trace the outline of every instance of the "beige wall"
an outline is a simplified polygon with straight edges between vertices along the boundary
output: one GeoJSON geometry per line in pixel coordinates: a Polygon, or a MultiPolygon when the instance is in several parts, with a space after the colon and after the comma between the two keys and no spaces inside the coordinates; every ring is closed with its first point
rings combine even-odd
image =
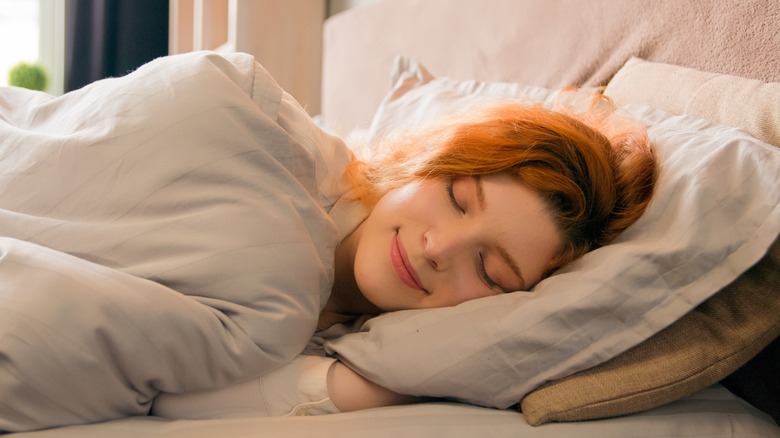
{"type": "Polygon", "coordinates": [[[322,26],[327,14],[327,0],[170,0],[169,54],[174,54],[197,50],[211,50],[229,52],[238,51],[252,54],[274,77],[281,86],[298,100],[312,116],[320,112],[322,57],[322,26]]]}
{"type": "Polygon", "coordinates": [[[346,10],[353,7],[361,6],[375,2],[376,0],[328,0],[328,14],[329,16],[346,10]]]}
{"type": "Polygon", "coordinates": [[[274,77],[281,86],[301,103],[311,115],[319,114],[321,106],[322,44],[322,25],[327,17],[354,7],[363,6],[379,0],[170,0],[169,54],[174,54],[197,50],[238,51],[252,54],[274,77]]]}

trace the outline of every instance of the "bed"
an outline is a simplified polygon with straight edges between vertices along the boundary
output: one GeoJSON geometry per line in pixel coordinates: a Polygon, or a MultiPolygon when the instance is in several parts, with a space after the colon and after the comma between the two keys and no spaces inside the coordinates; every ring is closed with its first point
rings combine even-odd
{"type": "MultiPolygon", "coordinates": [[[[3,93],[3,120],[13,119],[7,103],[23,97],[39,111],[3,135],[27,135],[24,126],[39,126],[35,140],[56,143],[57,155],[3,169],[0,307],[11,308],[11,286],[28,290],[24,299],[50,319],[81,327],[90,335],[81,369],[41,377],[39,391],[72,400],[72,410],[115,414],[87,424],[58,425],[10,435],[24,437],[377,436],[606,437],[695,436],[780,437],[776,368],[780,330],[780,184],[780,33],[780,6],[770,1],[721,2],[656,0],[639,8],[630,0],[595,0],[574,3],[563,0],[380,0],[331,17],[324,25],[322,111],[315,126],[301,125],[303,116],[248,55],[191,54],[175,66],[161,59],[125,78],[73,95],[67,105],[43,95],[3,93]],[[378,135],[416,126],[434,116],[497,98],[549,105],[583,105],[598,87],[648,128],[665,168],[655,206],[615,244],[593,253],[540,284],[531,296],[478,300],[454,308],[392,313],[369,321],[355,333],[328,342],[325,348],[365,376],[398,391],[443,398],[438,402],[321,416],[171,420],[144,415],[152,399],[138,399],[161,385],[214,384],[263,364],[278,366],[308,337],[307,331],[285,326],[290,343],[243,355],[235,353],[254,341],[243,333],[281,330],[248,322],[253,316],[234,298],[210,294],[203,285],[225,284],[233,291],[256,279],[209,274],[217,268],[247,270],[246,259],[270,255],[248,251],[233,232],[253,226],[246,218],[267,207],[284,212],[290,202],[243,204],[231,201],[276,182],[214,178],[216,171],[250,175],[246,162],[230,159],[247,153],[259,129],[272,138],[295,138],[296,153],[317,168],[317,177],[295,175],[324,210],[337,211],[339,190],[332,175],[348,157],[320,147],[344,139],[356,150],[378,135]],[[142,183],[126,193],[112,191],[122,184],[63,148],[78,134],[95,141],[111,138],[114,149],[124,151],[116,166],[142,183]],[[103,239],[69,242],[66,232],[94,232],[103,219],[93,201],[108,192],[129,197],[137,208],[106,212],[112,226],[125,226],[120,237],[108,227],[103,239]],[[84,197],[72,196],[67,181],[43,178],[52,163],[65,163],[79,171],[75,187],[91,186],[84,197]],[[209,207],[215,199],[232,209],[227,235],[213,232],[209,207]],[[154,153],[164,162],[188,155],[175,179],[154,165],[140,168],[140,157],[154,153]],[[180,91],[173,84],[204,68],[222,84],[209,89],[194,81],[180,91]],[[195,349],[215,354],[207,375],[188,375],[195,349]],[[47,124],[44,114],[76,109],[94,118],[94,127],[65,116],[47,124]],[[77,291],[93,314],[62,315],[72,305],[63,291],[77,291]],[[157,130],[139,133],[137,122],[148,107],[158,106],[157,130]],[[73,391],[62,381],[100,379],[118,386],[73,391]],[[143,374],[162,359],[179,364],[178,375],[158,376],[143,374]],[[190,122],[170,130],[165,114],[189,111],[190,122]],[[147,332],[127,322],[137,314],[160,321],[147,332]],[[246,113],[263,120],[284,115],[282,128],[247,121],[246,113]],[[103,106],[100,101],[129,85],[144,85],[103,106]],[[106,289],[129,291],[120,303],[104,299],[106,289]],[[74,226],[69,220],[78,208],[96,213],[74,226]],[[225,110],[204,112],[199,105],[220,99],[225,110]],[[119,393],[133,403],[106,407],[106,400],[119,393]],[[182,188],[182,175],[198,174],[197,184],[182,188]],[[215,120],[232,125],[204,133],[215,120]],[[112,348],[116,338],[133,348],[112,348]],[[155,216],[161,209],[176,222],[155,216]]],[[[316,270],[314,276],[295,279],[316,292],[251,312],[315,312],[328,274],[316,270]]],[[[287,245],[278,269],[331,263],[328,256],[305,245],[288,245],[289,236],[260,236],[287,245]]],[[[292,221],[306,232],[333,240],[341,233],[314,208],[292,221]]],[[[6,142],[0,156],[7,164],[23,146],[6,142]]],[[[277,153],[272,159],[293,173],[301,163],[277,153]]],[[[10,390],[1,394],[5,408],[26,396],[10,390]]],[[[6,348],[16,340],[7,329],[0,339],[6,348]]],[[[25,355],[33,369],[48,358],[25,355]]],[[[40,340],[51,334],[35,326],[40,340]]]]}

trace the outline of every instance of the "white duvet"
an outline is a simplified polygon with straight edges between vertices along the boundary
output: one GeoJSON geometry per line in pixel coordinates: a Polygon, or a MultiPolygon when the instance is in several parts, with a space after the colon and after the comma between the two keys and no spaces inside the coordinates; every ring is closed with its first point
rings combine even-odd
{"type": "Polygon", "coordinates": [[[58,98],[22,89],[3,88],[0,93],[0,351],[0,430],[22,430],[145,414],[158,391],[181,392],[215,387],[262,374],[290,360],[303,349],[315,329],[318,314],[330,291],[334,248],[349,224],[337,223],[330,214],[346,188],[340,177],[351,154],[341,141],[322,132],[250,55],[195,53],[157,60],[124,77],[104,80],[58,98]]]}

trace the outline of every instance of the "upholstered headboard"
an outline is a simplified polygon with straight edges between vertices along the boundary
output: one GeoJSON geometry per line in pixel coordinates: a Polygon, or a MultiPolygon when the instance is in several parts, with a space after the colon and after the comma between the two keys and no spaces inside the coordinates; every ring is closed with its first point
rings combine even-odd
{"type": "Polygon", "coordinates": [[[394,56],[401,54],[420,60],[435,74],[461,79],[510,81],[552,88],[574,85],[604,85],[632,55],[651,61],[665,62],[712,72],[730,74],[774,82],[780,82],[780,32],[768,23],[780,23],[780,4],[767,0],[747,0],[736,2],[713,0],[646,0],[639,6],[635,0],[590,0],[584,3],[565,0],[393,0],[375,2],[331,17],[324,26],[324,44],[322,114],[327,124],[341,134],[357,127],[366,127],[389,86],[389,74],[394,56]]]}

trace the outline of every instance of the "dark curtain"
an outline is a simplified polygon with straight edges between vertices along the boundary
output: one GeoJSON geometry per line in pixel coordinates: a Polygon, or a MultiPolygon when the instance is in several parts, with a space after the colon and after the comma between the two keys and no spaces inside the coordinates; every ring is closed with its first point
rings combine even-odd
{"type": "Polygon", "coordinates": [[[66,0],[65,49],[65,92],[75,90],[94,81],[108,77],[122,76],[134,70],[141,65],[157,57],[166,55],[168,51],[168,22],[169,4],[168,0],[66,0]]]}

